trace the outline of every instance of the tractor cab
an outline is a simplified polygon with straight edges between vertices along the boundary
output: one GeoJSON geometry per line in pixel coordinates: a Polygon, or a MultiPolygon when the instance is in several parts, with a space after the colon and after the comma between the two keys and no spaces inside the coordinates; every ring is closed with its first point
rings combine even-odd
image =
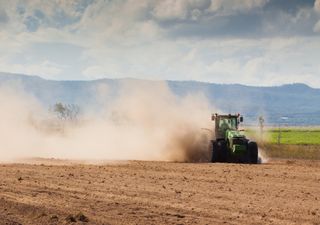
{"type": "Polygon", "coordinates": [[[236,115],[227,114],[229,115],[223,115],[213,114],[212,116],[212,120],[215,121],[215,127],[214,132],[216,137],[214,138],[217,139],[225,139],[226,132],[227,130],[234,131],[238,131],[239,123],[243,122],[243,117],[238,114],[236,115]]]}

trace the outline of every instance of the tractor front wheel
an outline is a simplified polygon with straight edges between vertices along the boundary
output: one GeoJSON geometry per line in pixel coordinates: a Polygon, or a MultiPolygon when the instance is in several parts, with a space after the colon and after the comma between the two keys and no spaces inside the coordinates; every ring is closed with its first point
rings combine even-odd
{"type": "Polygon", "coordinates": [[[217,162],[218,162],[218,157],[219,159],[218,154],[218,149],[217,142],[215,141],[211,141],[210,149],[211,153],[211,161],[212,163],[217,162]]]}
{"type": "Polygon", "coordinates": [[[220,140],[218,141],[212,141],[212,155],[211,162],[227,162],[228,160],[228,151],[226,142],[224,140],[220,140]]]}

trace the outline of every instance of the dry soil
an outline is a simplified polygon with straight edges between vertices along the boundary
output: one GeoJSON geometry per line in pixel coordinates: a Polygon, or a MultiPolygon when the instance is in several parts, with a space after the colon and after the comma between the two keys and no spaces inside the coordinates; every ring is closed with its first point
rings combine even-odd
{"type": "Polygon", "coordinates": [[[14,164],[0,164],[0,224],[150,224],[320,224],[320,161],[272,161],[266,164],[254,165],[232,164],[182,163],[139,161],[108,162],[98,165],[86,164],[78,162],[45,160],[14,164]]]}

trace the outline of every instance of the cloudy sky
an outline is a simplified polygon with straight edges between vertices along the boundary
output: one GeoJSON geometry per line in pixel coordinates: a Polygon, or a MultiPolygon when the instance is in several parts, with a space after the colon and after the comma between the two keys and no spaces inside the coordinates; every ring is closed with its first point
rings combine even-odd
{"type": "Polygon", "coordinates": [[[195,80],[219,83],[238,83],[263,86],[287,83],[302,82],[320,88],[320,0],[49,0],[9,0],[0,0],[0,71],[36,75],[49,79],[57,79],[61,80],[132,77],[136,78],[182,80],[195,80]]]}

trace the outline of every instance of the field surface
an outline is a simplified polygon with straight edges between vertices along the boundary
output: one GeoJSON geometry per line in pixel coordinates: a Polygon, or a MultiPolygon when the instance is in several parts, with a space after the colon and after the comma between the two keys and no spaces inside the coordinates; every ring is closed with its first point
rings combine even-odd
{"type": "Polygon", "coordinates": [[[0,164],[0,224],[16,225],[23,224],[196,224],[320,224],[320,161],[288,160],[279,160],[257,165],[221,164],[197,164],[135,161],[125,162],[111,162],[101,165],[89,165],[66,162],[47,161],[42,164],[0,164]]]}

